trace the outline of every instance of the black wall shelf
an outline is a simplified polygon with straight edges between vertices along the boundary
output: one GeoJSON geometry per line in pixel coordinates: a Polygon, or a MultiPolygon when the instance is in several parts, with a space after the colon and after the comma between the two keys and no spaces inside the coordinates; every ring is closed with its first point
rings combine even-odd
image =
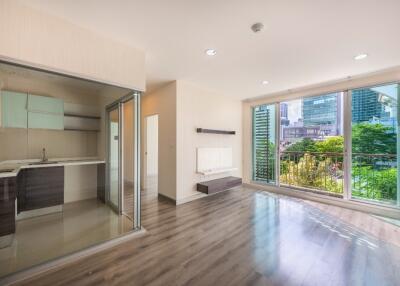
{"type": "Polygon", "coordinates": [[[231,135],[235,135],[236,133],[236,131],[217,130],[210,129],[198,128],[196,129],[197,133],[205,133],[218,134],[231,135]]]}

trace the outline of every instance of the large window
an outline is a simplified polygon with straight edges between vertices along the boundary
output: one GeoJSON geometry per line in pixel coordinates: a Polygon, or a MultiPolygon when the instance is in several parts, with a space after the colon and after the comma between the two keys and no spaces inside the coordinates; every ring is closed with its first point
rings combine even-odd
{"type": "Polygon", "coordinates": [[[327,94],[282,102],[278,104],[257,106],[253,108],[253,180],[289,187],[301,191],[307,191],[347,199],[353,199],[388,205],[399,205],[400,177],[398,173],[400,140],[398,134],[398,119],[400,110],[397,101],[400,93],[398,84],[383,85],[327,94]],[[279,128],[275,130],[275,107],[279,109],[279,128]]]}
{"type": "Polygon", "coordinates": [[[398,114],[399,110],[397,101],[399,93],[399,84],[386,85],[368,88],[356,89],[351,92],[352,100],[352,124],[351,128],[352,134],[352,170],[351,193],[353,198],[377,202],[385,204],[396,204],[398,196],[398,159],[397,152],[399,144],[398,127],[398,114]]]}
{"type": "Polygon", "coordinates": [[[344,146],[342,121],[342,106],[343,98],[342,93],[333,93],[329,94],[284,102],[280,104],[281,115],[280,162],[280,184],[317,192],[328,193],[338,196],[342,196],[343,192],[343,154],[344,146]]]}

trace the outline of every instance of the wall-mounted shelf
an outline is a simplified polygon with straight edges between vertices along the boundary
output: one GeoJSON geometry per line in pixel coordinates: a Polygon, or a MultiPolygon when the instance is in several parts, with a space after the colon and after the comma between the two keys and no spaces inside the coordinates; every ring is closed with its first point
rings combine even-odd
{"type": "Polygon", "coordinates": [[[71,117],[76,117],[90,119],[101,119],[101,117],[99,116],[94,116],[84,115],[72,114],[68,113],[64,113],[64,116],[71,117]]]}
{"type": "Polygon", "coordinates": [[[91,106],[78,104],[64,103],[64,130],[73,131],[100,131],[100,122],[101,118],[100,113],[100,109],[96,106],[91,106]]]}
{"type": "Polygon", "coordinates": [[[231,135],[235,135],[236,133],[236,131],[219,130],[210,129],[198,128],[196,129],[197,133],[203,133],[218,134],[231,135]]]}

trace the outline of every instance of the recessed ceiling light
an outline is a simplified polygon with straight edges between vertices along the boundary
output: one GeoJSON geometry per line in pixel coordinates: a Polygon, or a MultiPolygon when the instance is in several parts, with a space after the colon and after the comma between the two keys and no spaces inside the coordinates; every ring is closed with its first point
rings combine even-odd
{"type": "Polygon", "coordinates": [[[364,53],[363,53],[356,55],[354,58],[354,60],[360,60],[364,59],[368,57],[368,54],[364,53]]]}
{"type": "Polygon", "coordinates": [[[217,53],[218,52],[214,49],[208,49],[204,52],[209,56],[215,56],[217,53]]]}
{"type": "Polygon", "coordinates": [[[265,80],[264,79],[261,83],[263,84],[261,85],[268,85],[269,83],[269,81],[265,80]]]}

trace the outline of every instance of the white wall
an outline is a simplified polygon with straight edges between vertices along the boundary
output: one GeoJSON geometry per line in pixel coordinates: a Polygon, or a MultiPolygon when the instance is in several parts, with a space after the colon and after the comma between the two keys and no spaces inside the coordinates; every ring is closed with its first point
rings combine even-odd
{"type": "MultiPolygon", "coordinates": [[[[176,93],[177,85],[175,81],[169,84],[149,94],[145,94],[142,98],[141,103],[141,122],[142,126],[141,133],[141,146],[144,146],[144,128],[145,116],[158,114],[159,118],[158,139],[159,139],[158,160],[158,193],[174,200],[176,199],[176,180],[177,182],[176,161],[176,140],[177,128],[176,119],[176,93]]],[[[144,148],[142,148],[141,161],[142,171],[141,169],[142,179],[144,183],[143,170],[144,148]]]]}
{"type": "Polygon", "coordinates": [[[240,100],[235,100],[203,89],[190,83],[182,81],[176,81],[142,98],[142,123],[146,115],[159,114],[159,149],[158,184],[160,193],[173,199],[178,203],[184,202],[203,194],[196,191],[196,184],[201,181],[232,175],[241,177],[242,171],[242,105],[240,100]],[[239,170],[229,173],[207,176],[203,176],[196,173],[196,147],[233,147],[233,165],[239,170]],[[237,135],[200,134],[195,131],[199,127],[212,129],[235,130],[237,135]]]}
{"type": "Polygon", "coordinates": [[[191,197],[200,194],[196,190],[196,184],[199,182],[232,175],[242,177],[242,105],[241,101],[213,92],[209,91],[190,83],[183,81],[177,81],[177,202],[184,201],[191,197]],[[233,156],[233,167],[239,168],[237,171],[209,176],[204,176],[196,173],[196,151],[197,147],[231,147],[233,156]],[[195,132],[198,127],[210,129],[227,130],[232,130],[236,131],[236,135],[206,134],[195,132]]]}
{"type": "Polygon", "coordinates": [[[143,51],[103,37],[64,20],[26,6],[16,0],[0,0],[0,59],[9,59],[43,68],[105,82],[133,89],[145,90],[145,55],[143,51]]]}
{"type": "Polygon", "coordinates": [[[145,141],[146,141],[144,148],[145,148],[145,159],[144,157],[145,162],[146,174],[148,176],[154,176],[158,174],[158,115],[153,115],[146,117],[145,121],[146,126],[144,131],[146,135],[145,141]]]}

